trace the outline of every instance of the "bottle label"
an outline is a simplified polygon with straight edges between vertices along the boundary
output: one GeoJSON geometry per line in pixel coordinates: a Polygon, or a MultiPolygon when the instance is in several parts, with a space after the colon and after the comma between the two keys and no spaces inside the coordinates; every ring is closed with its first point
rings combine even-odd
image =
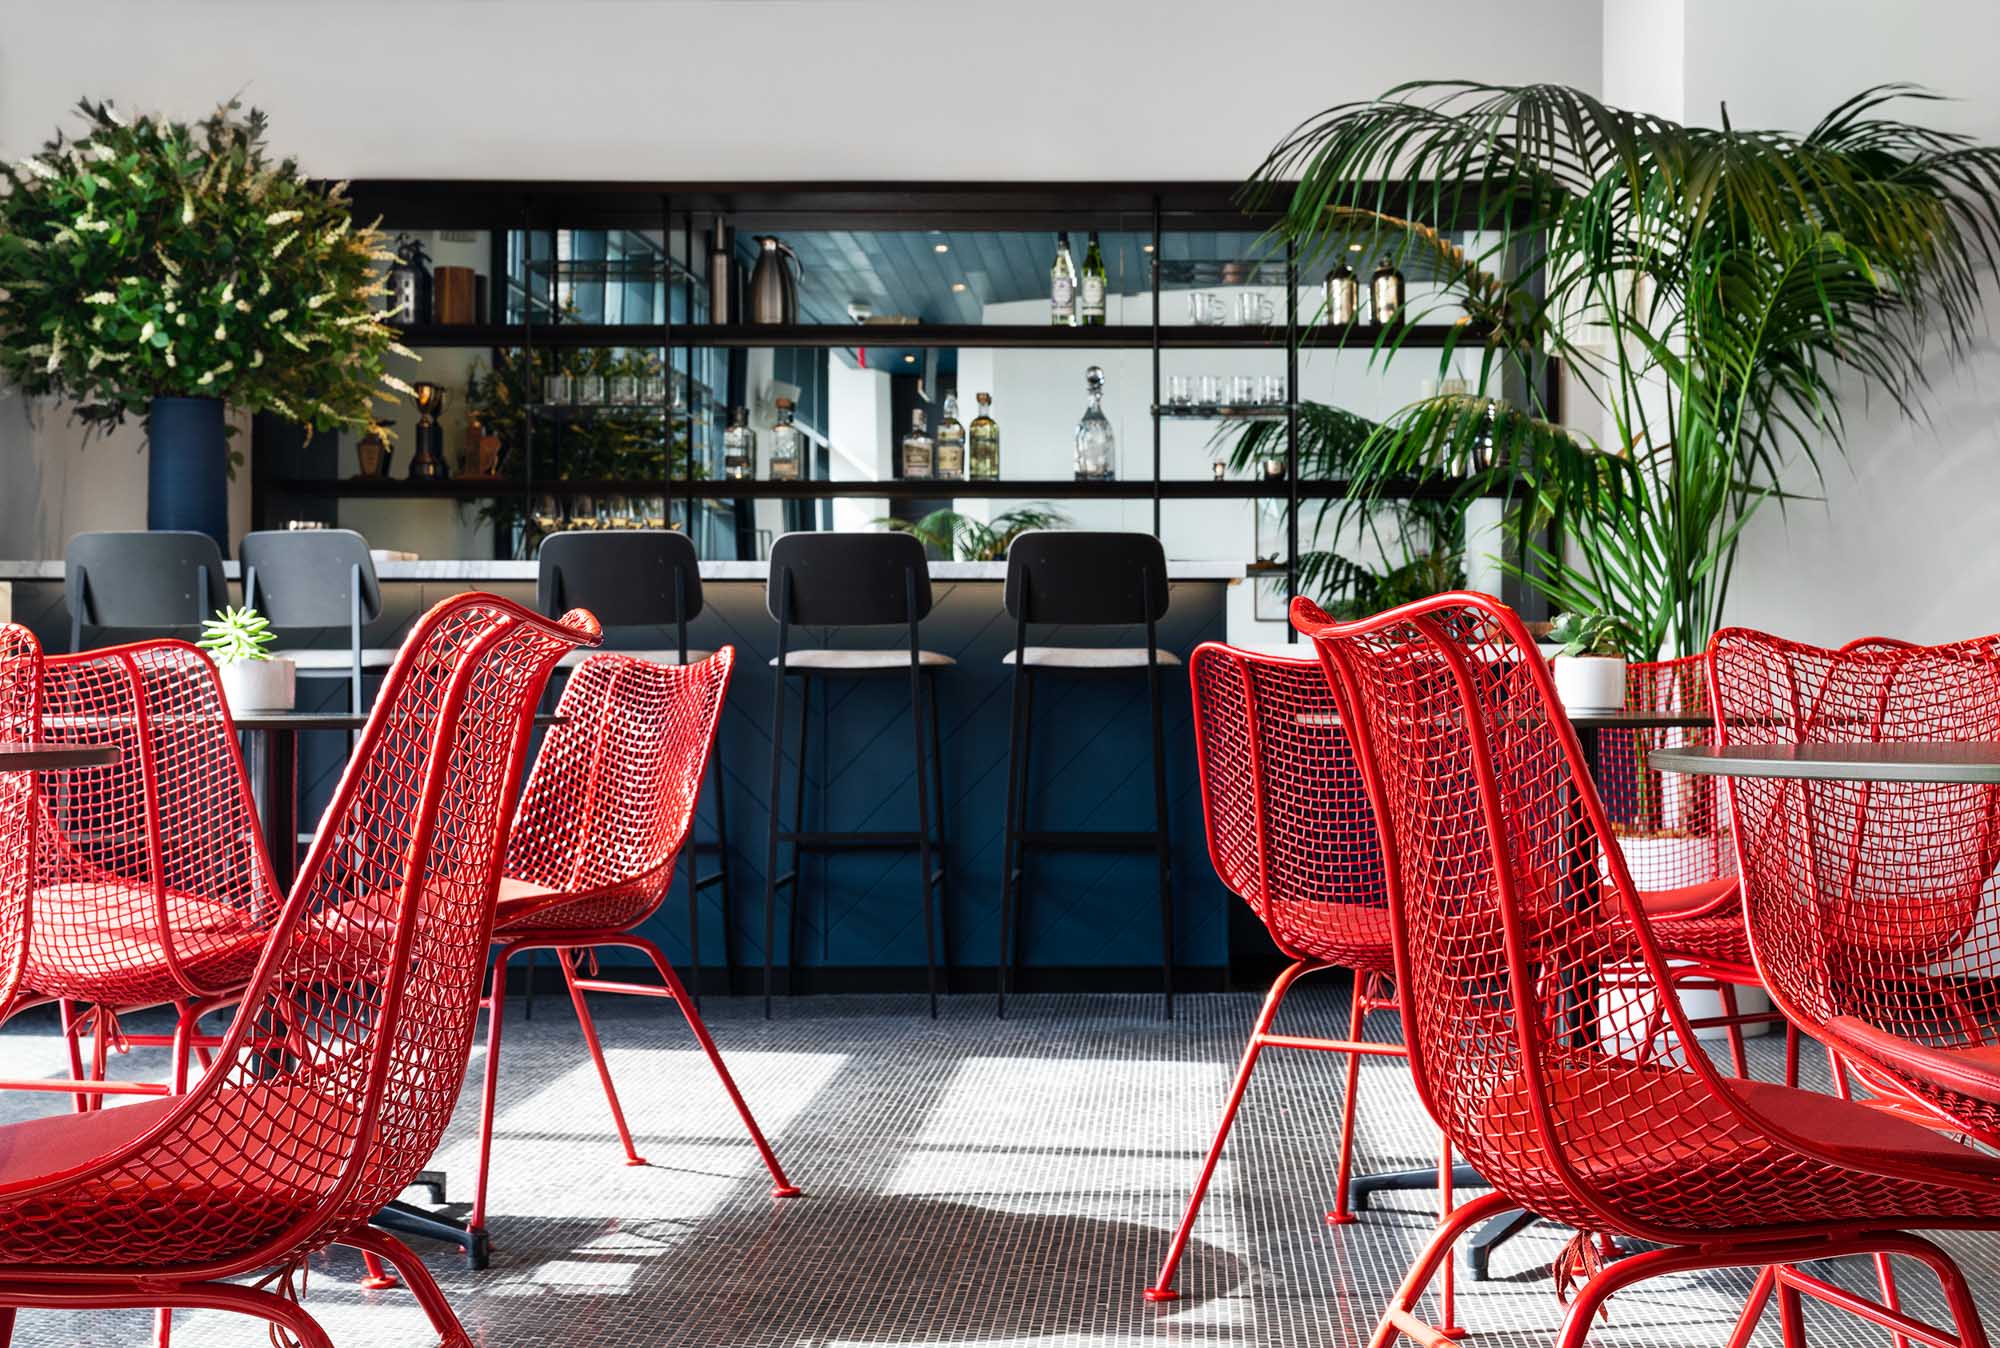
{"type": "Polygon", "coordinates": [[[1066,314],[1072,310],[1075,298],[1073,281],[1066,277],[1058,277],[1053,280],[1051,294],[1052,306],[1057,312],[1066,314]]]}
{"type": "Polygon", "coordinates": [[[1103,314],[1105,307],[1105,279],[1087,274],[1082,280],[1081,291],[1081,303],[1085,313],[1103,314]]]}
{"type": "Polygon", "coordinates": [[[936,459],[936,476],[942,478],[959,478],[963,476],[963,446],[953,443],[941,443],[937,446],[936,459]]]}
{"type": "Polygon", "coordinates": [[[932,477],[930,445],[906,445],[904,451],[904,469],[903,476],[907,478],[926,479],[932,477]]]}

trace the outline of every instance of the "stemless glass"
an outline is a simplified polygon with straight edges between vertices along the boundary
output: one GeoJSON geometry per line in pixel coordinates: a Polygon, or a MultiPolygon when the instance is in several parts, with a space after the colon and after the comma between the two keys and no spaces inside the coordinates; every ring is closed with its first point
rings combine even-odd
{"type": "Polygon", "coordinates": [[[665,497],[656,495],[645,498],[645,525],[647,529],[658,530],[665,528],[667,522],[665,497]]]}
{"type": "Polygon", "coordinates": [[[1236,375],[1231,378],[1229,386],[1229,404],[1235,407],[1245,407],[1253,404],[1257,396],[1257,384],[1255,378],[1249,375],[1236,375]]]}
{"type": "Polygon", "coordinates": [[[1236,307],[1237,323],[1244,326],[1269,326],[1273,320],[1275,311],[1271,301],[1262,295],[1252,291],[1238,293],[1236,307]]]}
{"type": "Polygon", "coordinates": [[[1215,405],[1221,401],[1220,393],[1222,386],[1221,378],[1212,374],[1206,374],[1198,377],[1196,384],[1196,393],[1195,400],[1197,404],[1207,406],[1215,405]]]}
{"type": "Polygon", "coordinates": [[[1275,375],[1266,375],[1261,378],[1260,385],[1259,402],[1265,406],[1280,407],[1286,402],[1284,377],[1275,375]]]}
{"type": "Polygon", "coordinates": [[[601,406],[605,400],[605,379],[598,375],[582,375],[575,378],[575,400],[578,405],[587,406],[601,406]]]}
{"type": "Polygon", "coordinates": [[[564,515],[561,502],[554,495],[540,495],[536,499],[531,518],[537,529],[543,533],[548,533],[560,530],[564,523],[564,515]]]}
{"type": "Polygon", "coordinates": [[[1226,322],[1226,308],[1220,296],[1212,292],[1199,291],[1191,292],[1189,298],[1191,319],[1194,324],[1202,326],[1220,325],[1226,322]]]}
{"type": "Polygon", "coordinates": [[[629,375],[618,375],[612,377],[609,383],[609,397],[612,404],[622,406],[633,406],[640,401],[640,382],[637,376],[629,375]]]}
{"type": "Polygon", "coordinates": [[[558,373],[546,375],[543,382],[543,400],[550,405],[567,405],[571,403],[574,395],[573,383],[570,375],[558,373]]]}
{"type": "Polygon", "coordinates": [[[1187,406],[1192,400],[1190,376],[1185,375],[1172,375],[1169,380],[1169,403],[1174,406],[1181,407],[1187,406]]]}
{"type": "Polygon", "coordinates": [[[643,400],[649,404],[660,404],[666,401],[667,380],[664,374],[655,373],[646,375],[643,381],[643,400]]]}
{"type": "Polygon", "coordinates": [[[589,496],[571,497],[568,504],[568,522],[571,528],[597,528],[598,512],[594,499],[589,496]]]}

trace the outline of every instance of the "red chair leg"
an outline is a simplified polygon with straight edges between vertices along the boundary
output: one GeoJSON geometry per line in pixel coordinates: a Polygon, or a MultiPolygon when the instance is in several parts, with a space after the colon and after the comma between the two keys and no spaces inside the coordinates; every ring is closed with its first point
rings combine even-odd
{"type": "Polygon", "coordinates": [[[1157,1302],[1177,1300],[1180,1294],[1173,1286],[1178,1265],[1184,1254],[1195,1218],[1203,1201],[1262,1048],[1263,1040],[1290,985],[1310,967],[1303,960],[1288,967],[1273,984],[1249,1037],[1217,1129],[1180,1222],[1154,1283],[1143,1291],[1147,1300],[1157,1302]]]}
{"type": "MultiPolygon", "coordinates": [[[[1453,1339],[1462,1338],[1466,1332],[1455,1320],[1455,1277],[1456,1263],[1448,1251],[1438,1274],[1440,1288],[1439,1295],[1441,1319],[1436,1328],[1440,1335],[1453,1339]]],[[[1448,1137],[1441,1140],[1438,1170],[1439,1220],[1441,1227],[1448,1223],[1453,1211],[1453,1151],[1448,1137]]]]}
{"type": "Polygon", "coordinates": [[[0,1310],[0,1329],[9,1328],[18,1307],[49,1309],[70,1313],[101,1309],[210,1309],[242,1314],[267,1321],[291,1336],[301,1348],[334,1348],[333,1342],[315,1320],[296,1302],[259,1289],[222,1282],[199,1282],[165,1288],[136,1285],[108,1286],[12,1285],[0,1288],[0,1295],[9,1304],[0,1310]]]}
{"type": "Polygon", "coordinates": [[[1455,1243],[1468,1229],[1511,1208],[1512,1201],[1495,1191],[1477,1197],[1445,1217],[1409,1271],[1369,1340],[1369,1348],[1387,1348],[1401,1332],[1427,1344],[1441,1337],[1435,1328],[1415,1319],[1413,1309],[1441,1265],[1450,1259],[1455,1243]]]}
{"type": "Polygon", "coordinates": [[[623,940],[648,955],[710,1062],[773,1180],[772,1196],[783,1198],[796,1197],[801,1191],[787,1177],[732,1077],[704,1022],[665,956],[653,942],[628,934],[623,940]]]}
{"type": "Polygon", "coordinates": [[[1717,988],[1722,1008],[1730,1023],[1725,1026],[1733,1073],[1738,1079],[1747,1079],[1749,1075],[1742,1028],[1734,1018],[1740,1013],[1734,985],[1724,981],[1717,981],[1717,988]]]}
{"type": "Polygon", "coordinates": [[[16,1310],[11,1307],[0,1307],[0,1348],[10,1348],[16,1317],[16,1310]]]}
{"type": "MultiPolygon", "coordinates": [[[[1893,1311],[1901,1310],[1890,1256],[1883,1252],[1876,1252],[1873,1258],[1883,1305],[1893,1311]]],[[[1908,1340],[1902,1334],[1892,1334],[1892,1348],[1908,1348],[1908,1340]]]]}
{"type": "Polygon", "coordinates": [[[485,1211],[490,1165],[499,1062],[503,1025],[506,964],[514,951],[502,946],[495,957],[487,1001],[488,1025],[486,1057],[483,1068],[482,1103],[479,1139],[479,1153],[474,1201],[467,1220],[467,1229],[472,1232],[485,1228],[485,1211]]]}
{"type": "MultiPolygon", "coordinates": [[[[1357,1219],[1349,1204],[1349,1188],[1351,1180],[1353,1131],[1356,1118],[1360,1054],[1348,1053],[1347,1058],[1334,1206],[1326,1215],[1327,1223],[1335,1225],[1350,1224],[1357,1219]]],[[[1353,976],[1348,1038],[1350,1042],[1359,1041],[1363,1031],[1366,1006],[1366,976],[1357,970],[1353,976]]]]}
{"type": "MultiPolygon", "coordinates": [[[[84,1069],[75,1004],[67,998],[58,1001],[60,1020],[70,1062],[72,1080],[81,1080],[84,1076],[84,1069]]],[[[72,1096],[74,1112],[83,1112],[90,1107],[90,1096],[77,1094],[72,1096]]]]}
{"type": "Polygon", "coordinates": [[[574,969],[570,962],[571,948],[557,948],[556,953],[581,1030],[598,1075],[629,1166],[641,1166],[647,1163],[636,1151],[583,991],[578,987],[574,969]]]}
{"type": "Polygon", "coordinates": [[[472,1341],[432,1276],[415,1253],[394,1236],[370,1225],[348,1234],[341,1242],[362,1251],[366,1259],[377,1262],[387,1261],[403,1279],[426,1313],[441,1339],[440,1348],[471,1348],[472,1341]]]}

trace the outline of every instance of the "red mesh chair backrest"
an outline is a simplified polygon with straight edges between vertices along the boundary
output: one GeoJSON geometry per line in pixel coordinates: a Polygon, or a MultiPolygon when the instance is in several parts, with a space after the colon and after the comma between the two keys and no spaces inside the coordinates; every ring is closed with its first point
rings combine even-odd
{"type": "Polygon", "coordinates": [[[187,1094],[163,1103],[163,1121],[139,1140],[75,1173],[33,1181],[0,1197],[12,1236],[47,1260],[193,1264],[211,1276],[290,1260],[369,1220],[429,1159],[457,1100],[475,1026],[512,800],[540,691],[560,656],[597,638],[595,620],[578,611],[557,624],[492,595],[467,594],[443,601],[417,622],[389,674],[217,1056],[218,1061],[187,1094]]]}
{"type": "Polygon", "coordinates": [[[37,866],[38,914],[27,979],[41,993],[124,1007],[219,993],[238,985],[254,963],[258,942],[280,906],[244,766],[214,666],[205,654],[181,641],[155,640],[47,660],[42,737],[54,742],[114,743],[122,752],[116,765],[44,774],[37,866]]]}
{"type": "MultiPolygon", "coordinates": [[[[1668,727],[1630,730],[1605,729],[1599,732],[1597,787],[1606,811],[1620,839],[1645,839],[1642,846],[1625,846],[1627,865],[1642,890],[1675,890],[1708,883],[1734,874],[1734,846],[1719,817],[1720,786],[1713,780],[1661,773],[1648,765],[1652,750],[1713,743],[1713,729],[1706,727],[1668,727]]],[[[1626,711],[1707,717],[1710,713],[1705,655],[1662,661],[1632,661],[1627,668],[1626,711]]]]}
{"type": "Polygon", "coordinates": [[[1368,969],[1382,968],[1387,954],[1386,903],[1374,819],[1326,674],[1307,646],[1296,659],[1210,643],[1196,648],[1189,662],[1203,805],[1211,860],[1224,883],[1248,903],[1286,954],[1368,969]]]}
{"type": "MultiPolygon", "coordinates": [[[[1665,987],[1665,972],[1572,730],[1559,712],[1546,664],[1516,614],[1487,596],[1450,593],[1353,623],[1334,624],[1305,601],[1294,603],[1294,620],[1316,643],[1337,687],[1382,831],[1406,1037],[1419,1091],[1455,1148],[1499,1189],[1538,1213],[1574,1225],[1649,1235],[1645,1212],[1607,1190],[1623,1159],[1655,1143],[1647,1137],[1649,1105],[1678,1101],[1685,1133],[1743,1127],[1665,987]]],[[[1652,1239],[1741,1222],[1727,1192],[1692,1175],[1675,1177],[1671,1229],[1655,1214],[1652,1239]]]]}
{"type": "Polygon", "coordinates": [[[585,901],[561,905],[560,920],[567,926],[618,929],[641,920],[657,907],[667,890],[676,857],[690,833],[703,774],[712,748],[736,654],[726,648],[690,666],[666,666],[615,653],[595,654],[572,672],[558,707],[561,722],[544,738],[518,810],[506,864],[507,876],[569,895],[591,894],[585,901]]]}
{"type": "MultiPolygon", "coordinates": [[[[5,1020],[20,989],[27,948],[33,856],[33,817],[36,787],[35,774],[27,772],[0,772],[0,1023],[5,1020]]],[[[15,624],[0,624],[0,743],[33,741],[39,737],[42,655],[33,634],[15,624]]]]}
{"type": "MultiPolygon", "coordinates": [[[[2000,787],[1976,784],[1743,779],[1729,781],[1752,944],[1763,977],[1785,1010],[1812,1028],[1842,1016],[1933,1048],[1990,1045],[2000,1018],[2000,890],[1993,873],[2000,860],[2000,787]]],[[[2000,741],[2000,658],[1990,637],[1931,648],[1873,638],[1830,651],[1743,629],[1726,629],[1711,642],[1713,692],[1728,743],[2000,741]]],[[[1986,1105],[1983,1127],[2000,1130],[2000,1107],[1986,1105]]]]}

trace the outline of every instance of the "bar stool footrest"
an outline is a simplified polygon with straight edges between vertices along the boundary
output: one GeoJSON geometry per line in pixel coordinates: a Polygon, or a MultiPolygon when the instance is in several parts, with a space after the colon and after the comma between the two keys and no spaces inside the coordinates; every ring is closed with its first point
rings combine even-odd
{"type": "Polygon", "coordinates": [[[1035,847],[1054,850],[1099,851],[1116,851],[1120,850],[1149,851],[1157,849],[1161,845],[1162,835],[1154,830],[1103,831],[1069,830],[1036,830],[1016,832],[1015,837],[1018,842],[1035,847]]]}

